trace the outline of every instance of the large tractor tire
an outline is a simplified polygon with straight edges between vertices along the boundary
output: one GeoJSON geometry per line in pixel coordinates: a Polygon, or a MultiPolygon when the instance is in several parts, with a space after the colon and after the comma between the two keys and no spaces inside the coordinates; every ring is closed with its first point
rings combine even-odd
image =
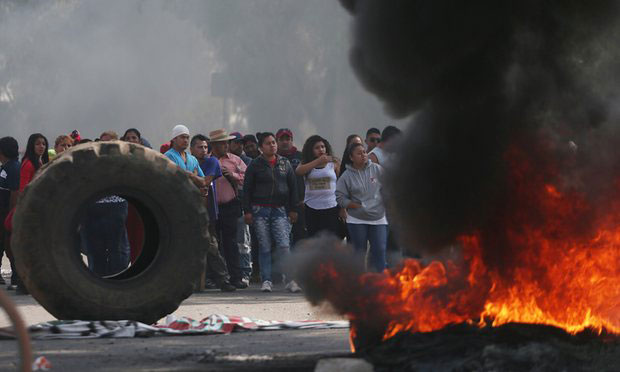
{"type": "Polygon", "coordinates": [[[152,323],[176,310],[182,301],[191,295],[204,267],[207,242],[207,213],[202,196],[184,172],[159,153],[138,145],[115,141],[79,145],[64,153],[42,168],[20,197],[13,219],[12,245],[18,272],[33,297],[53,315],[59,319],[106,320],[126,319],[152,323]],[[144,246],[136,262],[121,273],[103,278],[92,273],[84,263],[80,251],[79,226],[84,217],[87,205],[109,195],[117,195],[126,199],[137,208],[144,224],[144,246]]]}

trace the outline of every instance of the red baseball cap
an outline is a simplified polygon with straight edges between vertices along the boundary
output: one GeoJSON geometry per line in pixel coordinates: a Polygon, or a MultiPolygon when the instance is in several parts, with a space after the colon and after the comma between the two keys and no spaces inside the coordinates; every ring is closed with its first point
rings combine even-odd
{"type": "Polygon", "coordinates": [[[276,138],[280,138],[281,136],[288,135],[291,139],[293,138],[293,134],[291,130],[287,128],[282,128],[278,130],[276,134],[276,138]]]}

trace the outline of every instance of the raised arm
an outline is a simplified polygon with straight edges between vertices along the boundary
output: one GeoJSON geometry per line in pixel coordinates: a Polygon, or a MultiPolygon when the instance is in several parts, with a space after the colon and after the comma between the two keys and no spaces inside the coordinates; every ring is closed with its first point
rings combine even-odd
{"type": "Polygon", "coordinates": [[[304,176],[309,173],[312,169],[317,168],[323,167],[332,160],[332,157],[327,155],[323,155],[317,158],[310,162],[303,164],[298,165],[294,173],[299,176],[304,176]]]}

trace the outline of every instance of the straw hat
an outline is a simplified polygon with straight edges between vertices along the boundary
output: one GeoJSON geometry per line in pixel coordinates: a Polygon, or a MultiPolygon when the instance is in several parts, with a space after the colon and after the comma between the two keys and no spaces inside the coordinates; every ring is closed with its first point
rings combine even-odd
{"type": "Polygon", "coordinates": [[[228,141],[236,138],[235,136],[229,135],[228,131],[225,129],[217,129],[219,130],[211,131],[209,134],[209,141],[211,142],[215,142],[228,141]]]}

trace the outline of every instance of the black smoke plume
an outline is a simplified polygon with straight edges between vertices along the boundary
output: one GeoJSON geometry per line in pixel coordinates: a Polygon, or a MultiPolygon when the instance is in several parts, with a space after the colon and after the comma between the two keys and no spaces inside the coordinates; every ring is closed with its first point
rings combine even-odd
{"type": "MultiPolygon", "coordinates": [[[[527,199],[514,200],[515,186],[509,177],[515,166],[505,158],[512,148],[524,154],[542,183],[554,183],[564,188],[586,193],[599,210],[606,205],[618,166],[617,156],[613,156],[618,145],[617,112],[613,109],[618,93],[619,52],[618,4],[614,1],[529,0],[521,1],[489,1],[340,0],[353,17],[353,44],[350,55],[351,63],[361,83],[384,102],[387,111],[397,118],[416,114],[403,143],[397,150],[399,160],[390,168],[387,182],[391,204],[398,199],[398,206],[389,210],[407,228],[400,232],[403,245],[410,253],[437,250],[455,243],[458,236],[478,231],[491,249],[485,252],[487,263],[504,262],[506,252],[516,249],[501,232],[504,226],[516,222],[507,218],[507,209],[518,203],[535,202],[527,199]]],[[[530,224],[539,223],[534,204],[523,220],[530,224]]],[[[584,230],[589,225],[586,214],[578,223],[584,230]]]]}

